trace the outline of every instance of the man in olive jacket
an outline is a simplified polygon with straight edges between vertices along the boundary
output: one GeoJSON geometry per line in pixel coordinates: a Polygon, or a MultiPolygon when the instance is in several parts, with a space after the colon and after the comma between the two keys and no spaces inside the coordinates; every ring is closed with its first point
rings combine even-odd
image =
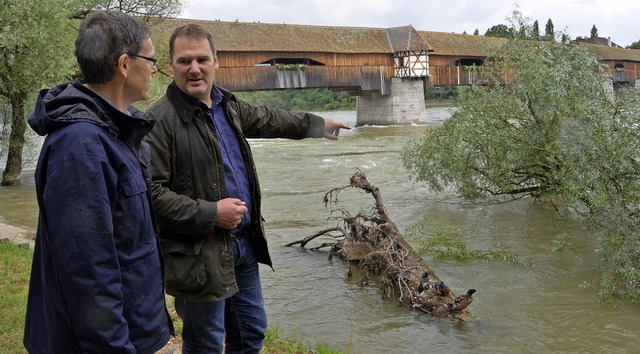
{"type": "Polygon", "coordinates": [[[265,237],[260,208],[261,199],[257,173],[247,138],[281,138],[300,139],[310,137],[324,137],[335,141],[340,129],[350,129],[346,125],[308,113],[296,113],[260,106],[254,106],[237,99],[234,95],[213,84],[218,63],[212,36],[198,25],[187,25],[174,30],[169,45],[169,69],[175,76],[165,95],[146,112],[156,120],[156,125],[146,139],[152,150],[153,195],[166,269],[166,291],[176,298],[176,309],[183,321],[183,352],[221,353],[224,337],[226,353],[259,353],[267,326],[258,263],[272,266],[265,237]]]}

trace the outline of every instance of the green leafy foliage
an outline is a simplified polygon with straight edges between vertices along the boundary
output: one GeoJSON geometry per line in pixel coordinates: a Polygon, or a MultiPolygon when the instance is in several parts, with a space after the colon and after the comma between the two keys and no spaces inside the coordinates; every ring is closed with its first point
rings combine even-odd
{"type": "Polygon", "coordinates": [[[252,104],[269,106],[294,111],[325,110],[350,110],[355,109],[355,97],[351,97],[347,92],[334,92],[327,89],[306,89],[302,90],[266,91],[240,92],[235,93],[239,98],[252,104]]]}
{"type": "Polygon", "coordinates": [[[540,33],[538,21],[536,21],[538,20],[534,21],[531,32],[531,38],[534,40],[539,40],[540,38],[540,33]]]}
{"type": "Polygon", "coordinates": [[[484,63],[491,79],[487,86],[477,86],[461,94],[457,100],[459,107],[440,128],[428,130],[423,138],[408,144],[403,153],[403,161],[415,178],[437,191],[452,190],[464,198],[487,202],[502,201],[527,197],[537,198],[546,197],[559,207],[573,208],[596,228],[599,236],[602,275],[601,284],[603,298],[622,298],[640,302],[640,135],[638,131],[640,119],[640,101],[636,91],[614,92],[611,81],[599,62],[584,46],[561,43],[521,40],[514,38],[484,63]]]}
{"type": "Polygon", "coordinates": [[[549,18],[545,26],[545,37],[549,39],[553,39],[555,38],[555,34],[554,27],[552,20],[549,18]]]}
{"type": "Polygon", "coordinates": [[[636,41],[631,44],[631,45],[626,48],[628,49],[640,49],[640,41],[636,41]]]}
{"type": "Polygon", "coordinates": [[[2,59],[0,63],[0,95],[7,97],[13,97],[17,95],[28,95],[46,85],[50,85],[71,74],[75,62],[73,54],[73,41],[77,31],[70,19],[68,10],[64,7],[71,2],[66,0],[4,0],[0,15],[2,26],[0,33],[0,55],[2,59]]]}
{"type": "Polygon", "coordinates": [[[521,13],[514,11],[512,17],[507,19],[511,22],[509,26],[502,24],[495,25],[491,27],[486,31],[485,36],[489,37],[508,38],[517,37],[520,39],[525,39],[551,41],[555,41],[555,36],[553,22],[549,18],[545,26],[545,34],[541,35],[538,21],[534,20],[533,25],[528,25],[529,19],[523,18],[521,13]]]}
{"type": "Polygon", "coordinates": [[[487,30],[484,35],[488,37],[507,38],[509,38],[513,36],[513,30],[507,26],[503,24],[499,24],[493,26],[488,29],[487,30]]]}
{"type": "Polygon", "coordinates": [[[19,183],[22,164],[22,154],[25,141],[26,122],[25,117],[26,104],[29,97],[35,95],[39,89],[71,74],[73,66],[73,39],[75,32],[73,24],[69,17],[70,13],[67,7],[75,8],[76,0],[2,0],[0,15],[0,96],[6,98],[11,107],[11,131],[9,140],[6,167],[3,173],[2,185],[11,185],[19,183]]]}
{"type": "Polygon", "coordinates": [[[157,21],[166,16],[178,14],[183,6],[183,0],[0,0],[0,96],[6,99],[9,104],[12,117],[11,122],[2,128],[11,127],[9,142],[4,150],[8,150],[6,167],[3,173],[2,184],[11,185],[19,183],[22,164],[22,154],[25,143],[26,121],[26,113],[33,108],[27,105],[29,99],[33,99],[41,88],[50,87],[63,81],[71,80],[77,74],[74,44],[80,20],[92,10],[116,10],[139,16],[148,21],[157,21]]]}
{"type": "Polygon", "coordinates": [[[427,221],[413,225],[407,229],[405,236],[419,254],[426,254],[431,256],[436,261],[450,260],[461,261],[479,260],[492,261],[502,261],[514,264],[521,264],[516,254],[510,250],[506,242],[501,242],[493,245],[488,249],[479,249],[473,250],[469,249],[463,239],[462,235],[457,231],[449,231],[441,229],[434,230],[430,230],[427,221]]]}
{"type": "Polygon", "coordinates": [[[435,98],[445,99],[449,99],[449,100],[457,98],[459,94],[460,93],[458,92],[463,90],[463,88],[456,86],[441,86],[436,92],[429,94],[428,98],[432,99],[435,98]]]}

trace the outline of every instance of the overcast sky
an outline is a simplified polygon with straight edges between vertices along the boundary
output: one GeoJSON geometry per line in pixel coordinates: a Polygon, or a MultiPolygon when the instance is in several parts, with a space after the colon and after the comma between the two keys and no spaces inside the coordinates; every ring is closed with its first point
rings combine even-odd
{"type": "Polygon", "coordinates": [[[594,23],[600,37],[611,37],[612,41],[624,47],[640,39],[640,0],[521,0],[517,1],[501,0],[185,0],[185,9],[179,17],[195,19],[252,22],[339,26],[392,27],[412,25],[419,30],[464,33],[472,34],[477,28],[480,34],[484,34],[489,27],[499,24],[511,25],[507,19],[516,9],[532,23],[537,19],[542,35],[548,19],[552,20],[556,32],[565,32],[572,38],[589,36],[594,23]]]}

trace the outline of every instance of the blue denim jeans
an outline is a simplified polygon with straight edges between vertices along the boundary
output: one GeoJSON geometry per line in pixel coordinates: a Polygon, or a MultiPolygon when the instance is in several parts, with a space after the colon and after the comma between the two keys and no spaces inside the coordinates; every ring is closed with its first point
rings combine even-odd
{"type": "Polygon", "coordinates": [[[191,302],[176,298],[175,303],[176,310],[183,322],[182,338],[183,342],[182,350],[183,354],[200,353],[223,353],[223,339],[226,354],[236,353],[241,354],[259,353],[262,347],[267,324],[266,313],[262,294],[259,268],[248,236],[233,237],[233,251],[236,280],[240,291],[227,299],[216,302],[201,303],[191,302]]]}

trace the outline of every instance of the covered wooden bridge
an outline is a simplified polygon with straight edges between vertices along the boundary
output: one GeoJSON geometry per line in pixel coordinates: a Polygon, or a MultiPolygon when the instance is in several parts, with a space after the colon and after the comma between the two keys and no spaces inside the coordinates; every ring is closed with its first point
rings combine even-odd
{"type": "MultiPolygon", "coordinates": [[[[445,86],[479,84],[482,79],[480,69],[486,56],[501,46],[504,40],[499,38],[439,32],[419,31],[410,26],[383,28],[297,25],[285,24],[168,19],[153,26],[154,36],[165,42],[174,28],[189,23],[198,23],[213,34],[220,66],[216,75],[217,84],[233,91],[246,91],[309,88],[326,88],[337,91],[347,91],[358,97],[357,124],[407,124],[427,119],[424,104],[424,92],[434,86],[445,86]]],[[[640,78],[640,51],[608,47],[600,52],[599,57],[630,84],[640,78]]]]}

